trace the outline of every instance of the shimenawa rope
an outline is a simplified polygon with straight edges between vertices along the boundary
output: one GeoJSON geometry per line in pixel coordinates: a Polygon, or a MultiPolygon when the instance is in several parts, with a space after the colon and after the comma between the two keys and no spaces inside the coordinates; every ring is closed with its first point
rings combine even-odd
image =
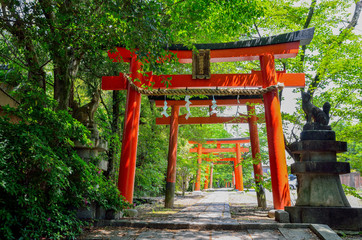
{"type": "Polygon", "coordinates": [[[125,75],[129,83],[134,90],[141,94],[152,96],[178,95],[214,95],[218,96],[233,95],[261,95],[270,91],[277,89],[284,89],[284,83],[278,83],[277,85],[273,85],[266,88],[250,89],[233,89],[229,88],[225,89],[196,89],[151,89],[153,90],[146,89],[136,86],[129,76],[125,75]]]}

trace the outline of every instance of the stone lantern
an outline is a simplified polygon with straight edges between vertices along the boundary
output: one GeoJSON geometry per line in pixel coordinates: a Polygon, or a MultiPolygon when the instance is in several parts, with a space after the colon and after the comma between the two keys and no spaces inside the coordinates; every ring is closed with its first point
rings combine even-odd
{"type": "Polygon", "coordinates": [[[291,145],[291,150],[297,157],[298,155],[300,160],[291,165],[291,172],[297,176],[298,186],[297,190],[298,196],[295,206],[291,207],[285,207],[285,211],[289,213],[291,223],[319,223],[326,224],[335,229],[362,230],[362,208],[351,208],[342,187],[339,175],[351,172],[349,163],[343,162],[337,162],[335,154],[347,151],[347,142],[335,141],[335,133],[328,124],[329,120],[329,103],[325,103],[322,110],[316,107],[310,103],[310,96],[306,92],[303,96],[303,109],[307,115],[307,122],[301,134],[301,140],[291,145]],[[314,123],[310,120],[314,118],[314,123]]]}

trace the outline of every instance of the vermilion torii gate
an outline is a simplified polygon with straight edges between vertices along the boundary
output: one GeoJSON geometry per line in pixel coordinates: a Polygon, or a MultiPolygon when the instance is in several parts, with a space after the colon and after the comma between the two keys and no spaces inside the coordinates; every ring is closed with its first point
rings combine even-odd
{"type": "Polygon", "coordinates": [[[233,139],[209,139],[205,140],[204,144],[217,144],[217,148],[203,148],[202,143],[195,141],[189,141],[190,144],[197,144],[197,148],[190,149],[190,152],[198,153],[198,165],[199,165],[197,173],[197,177],[195,187],[195,191],[200,191],[201,170],[200,165],[202,161],[202,154],[217,153],[235,153],[236,157],[234,162],[235,182],[235,186],[237,190],[243,191],[243,185],[241,159],[241,152],[248,152],[249,150],[248,148],[244,148],[239,145],[242,143],[248,143],[250,142],[249,138],[235,138],[233,139]],[[231,148],[222,148],[221,145],[223,144],[235,144],[235,147],[231,148]]]}
{"type": "MultiPolygon", "coordinates": [[[[233,162],[233,164],[236,160],[236,158],[224,158],[220,159],[216,159],[218,160],[212,159],[207,159],[203,161],[208,161],[212,162],[211,166],[209,171],[209,166],[207,166],[206,171],[206,177],[204,187],[204,189],[212,188],[213,184],[213,171],[214,165],[225,164],[229,164],[225,162],[233,162]]],[[[233,184],[234,182],[234,170],[233,173],[233,184]]]]}
{"type": "MultiPolygon", "coordinates": [[[[261,71],[254,71],[250,74],[213,74],[205,79],[193,79],[193,75],[166,75],[156,76],[151,74],[145,77],[141,73],[141,64],[135,53],[119,46],[115,52],[108,52],[109,57],[116,62],[122,61],[130,63],[130,78],[135,85],[122,73],[118,76],[102,77],[102,90],[127,90],[127,96],[125,122],[123,135],[118,187],[121,193],[131,203],[133,199],[134,181],[135,170],[141,97],[141,93],[164,95],[172,95],[173,89],[211,88],[238,88],[262,87],[268,90],[263,93],[268,140],[270,166],[272,182],[274,209],[282,209],[290,204],[290,198],[285,155],[285,148],[282,127],[280,108],[277,88],[268,88],[281,82],[287,87],[304,87],[305,83],[304,73],[294,73],[276,72],[274,59],[295,57],[299,50],[299,46],[308,44],[313,39],[314,29],[306,29],[300,31],[263,38],[229,43],[211,44],[195,44],[195,49],[209,49],[209,62],[227,62],[236,61],[259,60],[261,71]],[[162,81],[167,78],[172,78],[172,85],[167,88],[171,91],[140,91],[140,87],[151,87],[162,90],[166,88],[162,81]]],[[[167,49],[176,55],[180,63],[193,63],[192,50],[180,45],[174,45],[167,49]]],[[[207,95],[217,95],[218,89],[212,93],[207,95]]]]}
{"type": "MultiPolygon", "coordinates": [[[[207,161],[212,162],[211,169],[212,170],[209,170],[209,166],[206,167],[206,178],[204,188],[205,189],[203,190],[208,189],[208,184],[210,179],[210,188],[212,187],[213,173],[213,165],[224,164],[229,164],[225,162],[233,162],[233,172],[232,170],[233,176],[233,184],[235,185],[235,189],[242,191],[243,191],[243,180],[244,179],[240,178],[241,181],[238,189],[236,186],[236,182],[234,181],[235,173],[236,157],[234,158],[230,158],[212,159],[204,159],[204,161],[207,161]]],[[[242,175],[242,170],[241,173],[242,175]]]]}

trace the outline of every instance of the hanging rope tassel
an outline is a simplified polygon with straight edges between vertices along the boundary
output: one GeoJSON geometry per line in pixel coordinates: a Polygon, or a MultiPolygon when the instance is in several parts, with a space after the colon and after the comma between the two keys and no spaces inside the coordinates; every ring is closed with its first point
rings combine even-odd
{"type": "Polygon", "coordinates": [[[190,97],[191,96],[187,95],[185,97],[186,104],[185,105],[187,112],[186,116],[184,117],[187,119],[191,116],[190,107],[191,104],[193,104],[189,101],[190,97]]]}

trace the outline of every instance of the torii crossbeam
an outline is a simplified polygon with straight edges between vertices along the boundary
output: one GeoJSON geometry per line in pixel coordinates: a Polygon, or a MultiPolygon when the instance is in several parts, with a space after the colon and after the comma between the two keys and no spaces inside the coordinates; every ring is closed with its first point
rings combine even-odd
{"type": "MultiPolygon", "coordinates": [[[[217,124],[224,123],[233,124],[248,123],[249,116],[244,114],[239,114],[236,116],[216,116],[216,114],[213,114],[207,117],[192,117],[186,118],[186,114],[178,116],[178,124],[184,125],[185,124],[217,124]]],[[[217,106],[240,106],[248,104],[263,104],[262,96],[217,96],[213,98],[217,101],[217,106]]],[[[194,97],[189,100],[193,103],[189,107],[208,107],[212,105],[212,96],[207,96],[207,98],[202,98],[194,97]]],[[[181,100],[175,100],[166,98],[167,105],[173,108],[176,106],[180,107],[184,107],[187,101],[181,100]]],[[[163,107],[164,105],[165,98],[153,96],[149,96],[150,102],[154,102],[156,107],[163,107]]],[[[171,117],[162,117],[160,118],[156,118],[156,125],[169,125],[171,121],[171,117]]],[[[257,119],[258,122],[263,122],[265,121],[263,117],[257,119]]]]}
{"type": "MultiPolygon", "coordinates": [[[[279,82],[285,81],[285,87],[291,87],[304,86],[304,74],[277,73],[275,69],[275,59],[295,57],[299,51],[299,46],[308,44],[313,39],[314,29],[305,29],[300,31],[251,40],[228,43],[210,44],[195,44],[195,49],[210,49],[210,62],[221,62],[255,60],[259,60],[261,71],[245,75],[235,74],[221,75],[211,74],[210,79],[195,79],[191,81],[190,76],[181,75],[173,75],[172,85],[168,89],[187,88],[209,88],[224,87],[237,88],[260,87],[265,89],[275,85],[279,82]]],[[[140,91],[136,88],[122,75],[102,78],[102,90],[114,90],[127,89],[127,97],[125,123],[123,135],[118,187],[121,193],[127,201],[132,202],[133,196],[139,121],[141,96],[140,91]]],[[[274,208],[281,209],[290,205],[290,198],[285,155],[285,150],[278,94],[278,90],[274,89],[263,93],[268,140],[274,208]]],[[[151,75],[143,76],[140,71],[142,66],[136,54],[120,46],[117,51],[107,53],[114,62],[130,62],[130,78],[134,83],[137,78],[136,87],[148,86],[153,84],[153,88],[166,88],[160,81],[170,75],[157,76],[151,75]]],[[[174,45],[167,49],[176,55],[180,63],[192,63],[192,50],[180,45],[174,45]]]]}

